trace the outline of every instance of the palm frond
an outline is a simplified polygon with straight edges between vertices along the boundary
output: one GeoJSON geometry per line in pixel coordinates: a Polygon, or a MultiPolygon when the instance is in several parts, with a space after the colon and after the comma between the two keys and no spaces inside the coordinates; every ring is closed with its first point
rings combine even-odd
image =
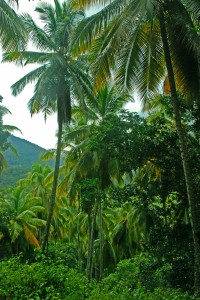
{"type": "Polygon", "coordinates": [[[181,93],[184,93],[184,97],[188,99],[199,100],[198,63],[199,65],[198,59],[200,43],[200,37],[194,29],[195,25],[191,20],[191,16],[180,1],[176,1],[173,6],[171,5],[169,6],[168,25],[168,32],[171,37],[170,42],[171,40],[170,48],[172,55],[173,63],[178,91],[181,93]]]}
{"type": "MultiPolygon", "coordinates": [[[[11,114],[11,111],[10,113],[9,109],[2,105],[0,105],[0,113],[1,117],[2,117],[7,114],[11,114]]],[[[1,101],[3,98],[3,96],[0,100],[0,104],[1,102],[1,101]]]]}
{"type": "Polygon", "coordinates": [[[39,242],[38,240],[34,234],[29,228],[28,226],[24,226],[24,231],[25,237],[28,242],[33,245],[37,248],[40,248],[39,242]]]}
{"type": "Polygon", "coordinates": [[[36,8],[35,11],[39,13],[39,19],[43,22],[45,23],[45,31],[49,34],[50,34],[56,30],[57,24],[55,15],[54,11],[54,7],[53,9],[52,5],[45,3],[41,2],[36,8]]]}
{"type": "Polygon", "coordinates": [[[110,3],[110,1],[108,0],[80,0],[73,2],[73,0],[71,1],[75,6],[76,7],[83,7],[81,8],[88,7],[98,5],[105,6],[105,5],[110,3]]]}
{"type": "Polygon", "coordinates": [[[10,133],[14,132],[15,131],[20,132],[22,135],[22,131],[18,128],[16,126],[8,125],[4,125],[4,130],[10,133]]]}
{"type": "Polygon", "coordinates": [[[21,93],[27,84],[30,83],[34,82],[48,67],[47,63],[30,72],[23,77],[14,84],[11,87],[13,95],[16,96],[21,93]]]}
{"type": "Polygon", "coordinates": [[[189,10],[193,18],[195,14],[196,20],[197,23],[200,16],[200,4],[198,0],[185,0],[184,2],[186,6],[189,10]]]}
{"type": "Polygon", "coordinates": [[[0,11],[0,37],[1,45],[4,51],[10,51],[21,50],[26,43],[27,42],[25,29],[24,28],[23,23],[19,17],[14,10],[9,5],[5,0],[1,0],[0,11]]]}
{"type": "Polygon", "coordinates": [[[3,170],[7,168],[7,162],[3,154],[0,152],[0,174],[2,171],[3,170]]]}
{"type": "Polygon", "coordinates": [[[23,231],[23,226],[15,221],[13,220],[10,221],[11,225],[10,232],[11,237],[11,241],[13,244],[20,235],[23,231]]]}
{"type": "Polygon", "coordinates": [[[56,46],[54,42],[50,36],[42,29],[37,25],[29,14],[25,13],[22,15],[23,21],[23,22],[29,34],[29,38],[30,38],[34,47],[43,51],[56,51],[56,46]]]}
{"type": "Polygon", "coordinates": [[[124,2],[119,0],[115,0],[108,4],[110,5],[105,7],[97,13],[87,18],[80,23],[77,28],[75,32],[73,37],[72,48],[74,49],[74,53],[78,53],[87,51],[90,47],[91,43],[98,34],[101,33],[102,29],[106,28],[107,24],[117,15],[123,10],[124,6],[124,2]]]}

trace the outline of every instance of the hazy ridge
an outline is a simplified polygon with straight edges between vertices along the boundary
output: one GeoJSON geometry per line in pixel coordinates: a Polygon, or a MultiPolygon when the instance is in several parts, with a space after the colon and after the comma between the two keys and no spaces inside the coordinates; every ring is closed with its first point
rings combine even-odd
{"type": "Polygon", "coordinates": [[[24,139],[11,135],[8,139],[8,140],[17,151],[18,155],[17,156],[10,150],[6,151],[5,156],[6,159],[8,164],[8,168],[7,169],[3,171],[2,175],[0,177],[0,188],[4,188],[15,185],[18,180],[25,177],[27,173],[31,170],[31,168],[34,163],[49,164],[49,163],[40,160],[41,155],[46,149],[43,148],[24,139]]]}

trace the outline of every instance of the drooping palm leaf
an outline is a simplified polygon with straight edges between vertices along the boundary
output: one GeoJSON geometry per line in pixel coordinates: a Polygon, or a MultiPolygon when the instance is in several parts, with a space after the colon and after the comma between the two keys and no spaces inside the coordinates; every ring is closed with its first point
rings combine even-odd
{"type": "Polygon", "coordinates": [[[26,44],[26,34],[24,26],[22,21],[17,14],[5,0],[2,0],[0,6],[0,38],[2,49],[6,51],[8,50],[9,51],[22,50],[23,48],[26,44]]]}

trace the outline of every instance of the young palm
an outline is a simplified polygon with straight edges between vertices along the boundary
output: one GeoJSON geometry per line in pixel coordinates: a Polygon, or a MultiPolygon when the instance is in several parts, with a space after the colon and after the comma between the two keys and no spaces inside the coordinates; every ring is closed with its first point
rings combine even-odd
{"type": "Polygon", "coordinates": [[[5,212],[9,217],[9,224],[10,222],[9,228],[10,232],[11,242],[15,244],[17,254],[19,249],[19,244],[20,238],[24,238],[30,244],[34,245],[35,247],[39,247],[37,236],[38,228],[45,225],[46,222],[38,217],[38,213],[39,213],[45,209],[41,205],[41,199],[36,197],[30,197],[23,188],[19,186],[13,190],[10,194],[6,195],[0,199],[0,204],[1,210],[5,212]]]}
{"type": "Polygon", "coordinates": [[[30,15],[24,14],[24,22],[28,31],[32,42],[39,51],[26,51],[19,53],[8,53],[4,54],[4,61],[7,61],[26,64],[36,63],[40,65],[22,78],[12,86],[13,95],[18,95],[28,83],[36,81],[34,93],[28,104],[31,114],[37,113],[43,111],[45,119],[51,113],[57,111],[58,126],[56,159],[55,163],[54,178],[51,196],[50,206],[42,249],[44,250],[47,244],[56,195],[60,161],[63,124],[69,124],[71,117],[71,106],[72,98],[76,95],[81,100],[82,98],[81,87],[84,81],[89,80],[84,71],[85,62],[72,57],[70,46],[70,37],[74,29],[78,23],[83,17],[83,11],[79,10],[74,10],[69,2],[65,2],[61,5],[58,0],[54,0],[54,6],[42,2],[36,9],[40,18],[45,24],[43,29],[36,25],[30,15]]]}

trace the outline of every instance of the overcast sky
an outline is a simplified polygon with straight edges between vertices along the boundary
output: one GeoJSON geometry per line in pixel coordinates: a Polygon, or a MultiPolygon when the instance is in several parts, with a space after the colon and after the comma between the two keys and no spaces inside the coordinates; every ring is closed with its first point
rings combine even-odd
{"type": "MultiPolygon", "coordinates": [[[[23,135],[17,132],[14,133],[15,135],[25,139],[42,147],[47,149],[55,147],[56,143],[56,137],[55,135],[57,127],[57,120],[55,114],[47,118],[46,125],[42,114],[35,115],[31,118],[30,114],[27,108],[27,102],[31,97],[33,93],[33,85],[28,85],[20,95],[14,98],[11,94],[10,86],[14,83],[24,75],[33,69],[33,66],[26,66],[25,68],[17,67],[11,63],[4,63],[0,65],[0,93],[3,97],[3,103],[10,111],[12,115],[6,115],[3,120],[5,125],[13,125],[17,127],[22,131],[23,135]]],[[[19,2],[19,12],[26,12],[30,13],[33,18],[37,18],[37,14],[34,10],[35,6],[41,2],[36,0],[35,1],[21,0],[19,2]]],[[[132,110],[138,110],[140,105],[136,104],[132,104],[128,106],[132,110]]],[[[47,0],[44,2],[54,2],[51,0],[47,0]]]]}

